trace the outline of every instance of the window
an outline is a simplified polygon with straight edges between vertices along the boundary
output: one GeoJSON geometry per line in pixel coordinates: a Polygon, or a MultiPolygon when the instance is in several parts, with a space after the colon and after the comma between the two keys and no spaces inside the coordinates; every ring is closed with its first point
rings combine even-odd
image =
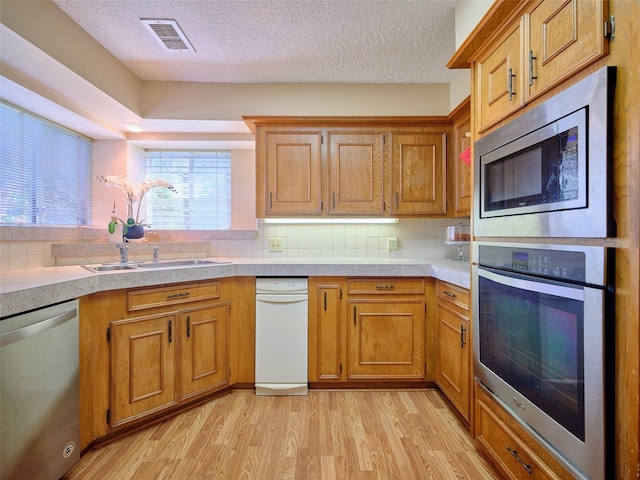
{"type": "Polygon", "coordinates": [[[231,156],[229,151],[164,151],[148,150],[146,156],[146,176],[150,179],[158,178],[170,182],[176,190],[176,194],[160,188],[150,190],[147,202],[147,221],[154,229],[189,230],[231,230],[231,156]]]}
{"type": "Polygon", "coordinates": [[[87,138],[6,103],[0,103],[0,114],[2,126],[0,136],[0,223],[9,224],[52,225],[91,225],[91,141],[87,138]]]}

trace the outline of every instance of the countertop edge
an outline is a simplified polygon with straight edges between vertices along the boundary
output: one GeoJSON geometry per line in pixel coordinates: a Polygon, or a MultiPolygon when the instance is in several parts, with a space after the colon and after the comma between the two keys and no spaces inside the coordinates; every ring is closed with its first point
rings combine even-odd
{"type": "Polygon", "coordinates": [[[50,267],[4,272],[0,281],[0,319],[53,304],[103,291],[221,278],[249,276],[263,277],[272,276],[353,276],[370,277],[383,276],[406,277],[432,277],[466,288],[470,286],[470,263],[452,260],[436,259],[418,261],[408,260],[337,260],[291,259],[281,260],[259,259],[232,259],[232,263],[227,264],[146,271],[137,270],[97,273],[92,273],[80,266],[50,267]]]}

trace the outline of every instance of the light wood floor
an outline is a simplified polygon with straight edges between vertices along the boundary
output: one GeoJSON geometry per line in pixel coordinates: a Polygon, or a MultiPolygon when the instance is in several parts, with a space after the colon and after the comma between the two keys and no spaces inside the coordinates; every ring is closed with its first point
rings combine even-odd
{"type": "Polygon", "coordinates": [[[469,435],[437,390],[401,391],[312,391],[306,396],[258,397],[251,391],[236,391],[85,454],[79,463],[65,476],[65,480],[195,479],[254,480],[290,479],[311,480],[400,479],[404,480],[497,479],[501,478],[478,451],[469,435]]]}

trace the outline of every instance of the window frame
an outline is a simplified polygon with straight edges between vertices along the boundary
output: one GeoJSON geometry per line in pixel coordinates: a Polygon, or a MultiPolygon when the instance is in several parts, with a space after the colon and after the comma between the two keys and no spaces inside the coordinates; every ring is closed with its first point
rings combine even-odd
{"type": "Polygon", "coordinates": [[[231,201],[232,197],[231,160],[231,149],[192,150],[183,149],[145,149],[144,168],[145,178],[153,179],[157,178],[171,182],[176,192],[168,195],[166,189],[152,189],[148,195],[146,209],[147,217],[152,229],[162,231],[176,230],[195,231],[232,231],[232,221],[231,201]],[[206,223],[205,211],[208,207],[216,212],[217,223],[206,223]],[[158,226],[157,217],[167,211],[167,222],[158,226]],[[214,189],[213,197],[209,196],[209,201],[203,200],[201,194],[214,189]],[[215,175],[218,181],[211,183],[201,181],[209,175],[215,175]],[[185,223],[176,224],[175,215],[188,218],[185,223]],[[198,160],[205,162],[213,160],[214,165],[197,164],[198,160]],[[176,162],[182,162],[184,170],[180,172],[176,162]],[[149,165],[153,162],[168,162],[164,165],[149,165]],[[170,224],[171,210],[173,210],[174,224],[170,224]],[[180,182],[179,177],[187,179],[180,182]],[[219,211],[222,206],[223,212],[219,211]]]}
{"type": "Polygon", "coordinates": [[[7,226],[21,225],[38,226],[90,226],[92,222],[93,203],[92,190],[92,139],[7,102],[0,100],[0,110],[3,120],[1,136],[0,156],[2,160],[0,184],[4,198],[0,198],[0,224],[7,226]]]}

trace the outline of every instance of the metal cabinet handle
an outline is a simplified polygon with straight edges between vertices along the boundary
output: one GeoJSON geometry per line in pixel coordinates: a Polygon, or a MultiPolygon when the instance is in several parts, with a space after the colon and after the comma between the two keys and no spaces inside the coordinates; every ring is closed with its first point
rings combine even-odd
{"type": "Polygon", "coordinates": [[[182,292],[184,293],[180,293],[167,295],[167,300],[171,300],[181,298],[185,298],[189,296],[190,294],[190,292],[182,292]]]}
{"type": "Polygon", "coordinates": [[[272,192],[270,192],[269,195],[269,210],[272,210],[272,192]]]}
{"type": "Polygon", "coordinates": [[[387,290],[391,290],[395,288],[394,285],[376,285],[375,289],[387,290]]]}
{"type": "Polygon", "coordinates": [[[187,322],[187,337],[190,338],[191,325],[190,324],[190,316],[188,316],[187,319],[186,324],[187,322]]]}
{"type": "Polygon", "coordinates": [[[513,77],[517,76],[513,73],[513,69],[509,67],[508,74],[508,87],[509,101],[511,101],[516,92],[513,91],[513,77]]]}
{"type": "Polygon", "coordinates": [[[443,291],[443,295],[444,294],[452,298],[456,298],[456,295],[448,291],[443,291]]]}
{"type": "Polygon", "coordinates": [[[520,464],[529,474],[532,474],[532,467],[524,462],[519,456],[517,451],[513,450],[508,446],[506,447],[509,452],[520,464]]]}
{"type": "Polygon", "coordinates": [[[356,308],[354,305],[353,312],[353,321],[355,327],[356,324],[356,308]]]}
{"type": "Polygon", "coordinates": [[[325,290],[324,295],[324,309],[326,312],[327,308],[327,293],[325,290]]]}
{"type": "Polygon", "coordinates": [[[172,343],[172,323],[171,319],[168,323],[168,342],[171,343],[172,343]]]}
{"type": "Polygon", "coordinates": [[[395,194],[395,206],[397,210],[399,207],[399,195],[397,191],[395,194]]]}
{"type": "Polygon", "coordinates": [[[335,206],[335,192],[332,192],[332,208],[334,211],[336,207],[335,206]]]}
{"type": "Polygon", "coordinates": [[[460,336],[461,344],[461,348],[464,348],[466,344],[465,336],[466,330],[467,329],[463,326],[465,325],[461,325],[460,336]]]}
{"type": "Polygon", "coordinates": [[[529,52],[529,86],[533,86],[533,80],[537,79],[538,77],[533,75],[533,61],[537,59],[538,58],[533,56],[533,52],[531,49],[529,52]]]}

